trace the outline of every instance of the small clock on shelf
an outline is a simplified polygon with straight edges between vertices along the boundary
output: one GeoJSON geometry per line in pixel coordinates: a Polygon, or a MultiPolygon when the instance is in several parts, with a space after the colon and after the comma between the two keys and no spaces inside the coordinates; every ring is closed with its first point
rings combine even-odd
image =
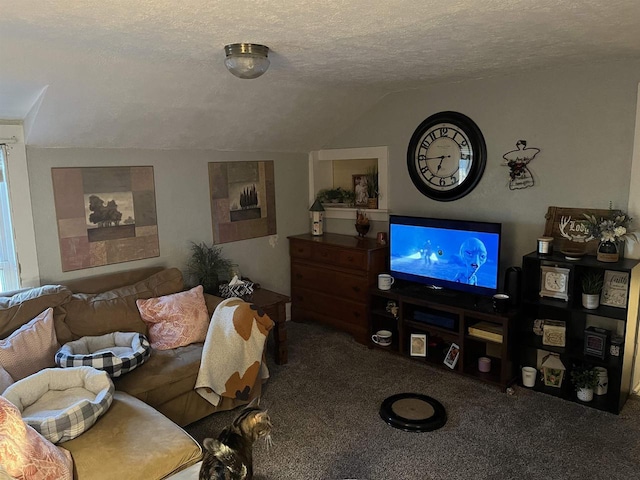
{"type": "Polygon", "coordinates": [[[569,297],[570,269],[560,267],[540,265],[541,277],[540,296],[545,297],[556,298],[568,301],[569,297]]]}

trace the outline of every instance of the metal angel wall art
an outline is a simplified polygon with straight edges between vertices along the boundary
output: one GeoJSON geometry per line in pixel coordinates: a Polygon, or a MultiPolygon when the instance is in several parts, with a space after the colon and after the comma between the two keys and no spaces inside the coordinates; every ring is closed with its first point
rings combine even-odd
{"type": "Polygon", "coordinates": [[[526,140],[518,140],[516,144],[517,149],[508,152],[503,155],[504,165],[509,167],[509,190],[523,189],[534,186],[534,179],[532,174],[527,166],[535,157],[540,151],[540,149],[531,147],[527,148],[527,144],[526,140]]]}

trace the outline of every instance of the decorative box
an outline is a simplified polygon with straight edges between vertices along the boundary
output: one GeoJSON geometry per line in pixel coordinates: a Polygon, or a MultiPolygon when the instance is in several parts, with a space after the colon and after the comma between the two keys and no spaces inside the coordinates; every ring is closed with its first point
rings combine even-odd
{"type": "Polygon", "coordinates": [[[564,321],[550,320],[544,320],[542,344],[545,345],[560,347],[565,347],[566,341],[566,324],[564,321]]]}
{"type": "Polygon", "coordinates": [[[591,326],[585,329],[584,344],[584,355],[592,355],[604,359],[606,355],[607,345],[610,335],[610,331],[605,329],[591,326]]]}
{"type": "Polygon", "coordinates": [[[622,336],[618,335],[612,335],[611,340],[610,349],[610,353],[612,356],[619,357],[621,354],[622,344],[624,343],[624,339],[622,336]]]}
{"type": "Polygon", "coordinates": [[[226,284],[219,286],[219,292],[221,297],[225,298],[238,297],[242,297],[253,293],[254,283],[245,281],[243,282],[245,283],[232,285],[226,284]]]}

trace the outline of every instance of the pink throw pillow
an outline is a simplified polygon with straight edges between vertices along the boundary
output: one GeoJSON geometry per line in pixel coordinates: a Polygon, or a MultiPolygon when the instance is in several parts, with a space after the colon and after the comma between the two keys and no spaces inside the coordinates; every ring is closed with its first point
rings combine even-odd
{"type": "Polygon", "coordinates": [[[55,355],[60,346],[57,339],[54,326],[53,309],[49,308],[15,331],[8,337],[0,341],[0,364],[9,374],[15,382],[45,368],[55,367],[55,355]]]}
{"type": "Polygon", "coordinates": [[[23,421],[19,409],[3,397],[0,397],[0,457],[2,461],[2,465],[7,473],[13,477],[26,480],[73,480],[73,462],[70,452],[51,443],[23,421]]]}
{"type": "Polygon", "coordinates": [[[141,317],[148,327],[151,347],[158,350],[166,350],[188,345],[192,343],[205,341],[209,323],[209,317],[203,293],[203,287],[200,285],[187,291],[149,299],[140,299],[136,301],[141,317]]]}

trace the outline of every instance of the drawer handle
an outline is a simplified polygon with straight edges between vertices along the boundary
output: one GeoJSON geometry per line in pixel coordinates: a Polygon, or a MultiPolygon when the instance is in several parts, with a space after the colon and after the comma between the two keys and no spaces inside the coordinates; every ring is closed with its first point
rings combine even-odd
{"type": "Polygon", "coordinates": [[[358,293],[362,291],[361,290],[360,287],[355,286],[354,288],[353,286],[353,291],[358,293]]]}
{"type": "Polygon", "coordinates": [[[352,256],[348,256],[347,259],[349,262],[353,262],[354,261],[354,257],[352,256]]]}

